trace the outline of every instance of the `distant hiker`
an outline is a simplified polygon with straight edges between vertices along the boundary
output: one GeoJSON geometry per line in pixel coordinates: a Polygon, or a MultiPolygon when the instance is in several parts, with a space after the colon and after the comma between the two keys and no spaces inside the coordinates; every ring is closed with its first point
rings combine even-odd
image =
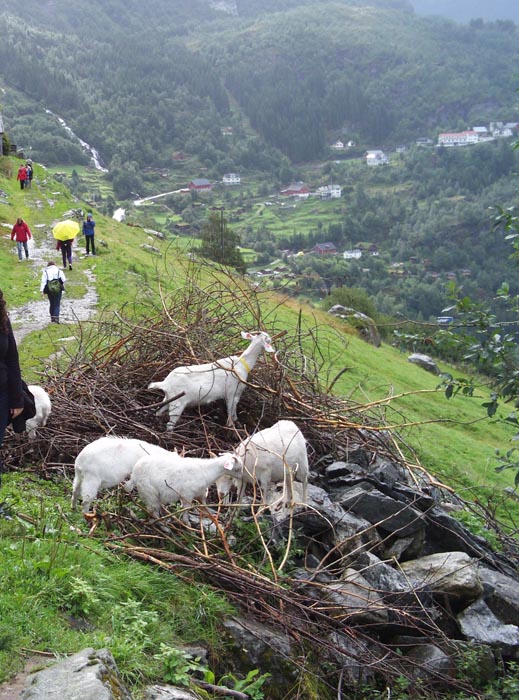
{"type": "Polygon", "coordinates": [[[66,270],[67,268],[67,260],[69,270],[72,270],[72,249],[73,239],[62,241],[57,241],[56,249],[61,250],[63,265],[63,269],[66,270]]]}
{"type": "Polygon", "coordinates": [[[49,309],[52,323],[59,323],[60,308],[60,304],[66,278],[64,274],[56,265],[53,261],[49,261],[42,273],[40,291],[42,295],[47,295],[49,300],[49,309]]]}
{"type": "Polygon", "coordinates": [[[22,190],[24,189],[27,178],[27,170],[25,165],[21,165],[18,170],[17,179],[20,183],[20,186],[22,190]]]}
{"type": "Polygon", "coordinates": [[[19,262],[23,260],[22,251],[24,251],[26,259],[29,259],[28,240],[32,238],[32,235],[28,225],[24,222],[22,218],[18,218],[12,229],[11,235],[11,239],[16,241],[19,262]]]}
{"type": "Polygon", "coordinates": [[[86,255],[90,255],[90,247],[92,251],[92,255],[96,256],[95,245],[95,222],[91,213],[88,213],[86,221],[83,222],[83,227],[82,232],[85,237],[86,245],[86,255]]]}
{"type": "Polygon", "coordinates": [[[26,175],[25,188],[31,188],[32,184],[33,174],[33,168],[31,164],[32,163],[27,162],[25,168],[26,166],[26,175]]]}

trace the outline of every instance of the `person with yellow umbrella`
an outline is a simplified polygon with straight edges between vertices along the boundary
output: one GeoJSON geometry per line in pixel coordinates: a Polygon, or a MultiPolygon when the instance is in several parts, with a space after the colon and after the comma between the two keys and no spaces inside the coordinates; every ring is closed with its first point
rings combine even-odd
{"type": "Polygon", "coordinates": [[[53,235],[57,242],[56,248],[61,251],[63,263],[63,269],[67,270],[67,261],[69,270],[72,270],[72,244],[74,239],[79,232],[79,225],[76,221],[70,220],[64,220],[56,224],[53,229],[53,235]]]}

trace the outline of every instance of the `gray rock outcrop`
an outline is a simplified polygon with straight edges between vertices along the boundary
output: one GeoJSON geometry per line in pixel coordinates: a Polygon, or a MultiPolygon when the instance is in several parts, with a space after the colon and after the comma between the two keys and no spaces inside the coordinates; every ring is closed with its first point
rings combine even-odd
{"type": "Polygon", "coordinates": [[[425,370],[432,373],[440,376],[441,372],[434,360],[429,356],[425,354],[419,353],[414,353],[408,357],[408,361],[421,367],[425,370]]]}
{"type": "Polygon", "coordinates": [[[30,676],[27,687],[22,693],[21,700],[80,700],[132,700],[132,696],[122,681],[111,653],[106,648],[96,651],[91,648],[87,648],[69,657],[30,676]]]}

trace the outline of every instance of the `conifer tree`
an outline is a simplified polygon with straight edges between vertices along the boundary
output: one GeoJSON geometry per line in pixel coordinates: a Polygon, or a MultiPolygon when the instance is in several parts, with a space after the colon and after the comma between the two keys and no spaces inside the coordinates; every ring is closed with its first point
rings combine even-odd
{"type": "Polygon", "coordinates": [[[238,247],[240,243],[240,239],[239,235],[228,228],[226,219],[224,217],[222,212],[212,212],[207,221],[203,224],[201,234],[202,245],[199,252],[204,256],[214,261],[234,268],[240,272],[245,273],[246,267],[238,247]]]}

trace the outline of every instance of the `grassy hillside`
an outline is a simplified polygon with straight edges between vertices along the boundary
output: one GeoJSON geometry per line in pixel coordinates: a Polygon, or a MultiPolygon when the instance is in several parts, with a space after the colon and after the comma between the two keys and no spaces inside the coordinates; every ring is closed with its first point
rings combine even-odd
{"type": "MultiPolygon", "coordinates": [[[[86,525],[79,514],[70,512],[70,481],[61,469],[50,479],[44,464],[36,464],[3,476],[0,513],[0,579],[4,582],[0,596],[0,682],[21,666],[26,649],[62,655],[89,645],[110,647],[126,680],[132,684],[163,678],[177,669],[173,647],[179,643],[206,644],[218,657],[225,652],[217,632],[217,621],[231,610],[223,594],[193,580],[121,560],[108,553],[97,539],[86,537],[86,525]],[[14,519],[4,520],[5,509],[14,519]]],[[[231,291],[251,300],[239,323],[253,331],[258,319],[271,334],[286,332],[279,340],[280,362],[316,374],[319,391],[333,384],[335,394],[352,398],[356,416],[364,409],[372,429],[394,427],[408,462],[418,464],[440,479],[456,487],[463,496],[482,500],[512,484],[512,474],[494,474],[492,460],[494,448],[505,444],[510,435],[500,423],[481,420],[480,400],[457,397],[448,402],[437,389],[438,379],[406,361],[406,356],[386,344],[377,349],[362,342],[346,324],[316,309],[273,294],[252,294],[237,277],[223,276],[231,291]],[[304,344],[296,347],[299,336],[304,344]]],[[[93,212],[98,224],[98,258],[83,258],[81,244],[75,248],[74,270],[68,273],[67,293],[80,303],[93,272],[98,298],[97,319],[108,309],[120,309],[135,319],[144,318],[162,302],[187,283],[199,295],[206,291],[209,311],[216,272],[192,262],[184,240],[157,240],[141,228],[126,226],[93,212]],[[141,245],[158,247],[160,256],[141,245]]],[[[0,187],[7,197],[0,198],[0,277],[11,310],[36,301],[41,265],[18,264],[8,230],[18,215],[26,219],[42,246],[46,231],[72,207],[83,206],[38,165],[32,190],[21,192],[3,159],[0,187]]],[[[39,381],[43,365],[50,361],[60,375],[66,370],[68,348],[72,352],[95,326],[88,322],[40,328],[26,335],[18,346],[26,379],[39,381]]],[[[170,309],[172,330],[185,315],[186,308],[170,309]]],[[[15,329],[18,333],[25,325],[19,320],[15,329]]],[[[14,172],[18,162],[10,161],[14,172]]]]}

